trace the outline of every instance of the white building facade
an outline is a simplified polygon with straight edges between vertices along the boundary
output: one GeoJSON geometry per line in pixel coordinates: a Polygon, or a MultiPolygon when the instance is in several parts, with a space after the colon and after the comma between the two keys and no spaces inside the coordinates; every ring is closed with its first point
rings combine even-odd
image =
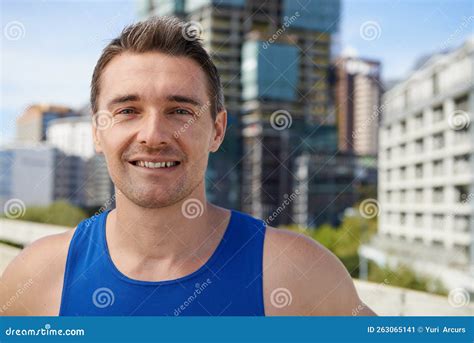
{"type": "Polygon", "coordinates": [[[377,249],[389,257],[389,252],[400,261],[410,262],[421,271],[441,279],[448,287],[463,286],[474,292],[474,279],[468,275],[474,275],[474,131],[473,127],[474,85],[474,42],[471,38],[461,47],[447,54],[436,55],[404,81],[398,84],[385,94],[383,99],[384,115],[379,133],[378,170],[379,229],[370,249],[377,249]]]}
{"type": "Polygon", "coordinates": [[[91,158],[95,154],[92,133],[92,121],[90,117],[82,116],[72,117],[56,119],[50,122],[46,134],[48,142],[56,147],[67,155],[72,155],[81,157],[85,159],[91,158]]]}

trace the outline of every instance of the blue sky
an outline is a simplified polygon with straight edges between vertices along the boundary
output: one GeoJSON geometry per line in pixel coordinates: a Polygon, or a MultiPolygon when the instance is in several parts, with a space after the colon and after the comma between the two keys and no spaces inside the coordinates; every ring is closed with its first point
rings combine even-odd
{"type": "MultiPolygon", "coordinates": [[[[137,6],[135,1],[127,0],[75,1],[41,0],[2,0],[1,5],[1,64],[0,143],[10,140],[14,135],[15,118],[31,103],[48,102],[78,107],[88,102],[89,84],[93,68],[103,46],[126,25],[137,19],[137,6]]],[[[382,60],[383,66],[383,75],[385,79],[403,78],[420,56],[440,49],[445,46],[457,46],[473,32],[474,16],[474,2],[467,0],[343,0],[339,42],[340,51],[351,51],[359,56],[382,60]],[[375,39],[365,39],[360,29],[368,25],[375,29],[375,39]]]]}

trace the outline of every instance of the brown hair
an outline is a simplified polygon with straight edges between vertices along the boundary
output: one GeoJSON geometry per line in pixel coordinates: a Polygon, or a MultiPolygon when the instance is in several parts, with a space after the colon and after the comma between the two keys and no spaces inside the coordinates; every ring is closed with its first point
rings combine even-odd
{"type": "Polygon", "coordinates": [[[154,51],[165,53],[171,55],[189,57],[199,64],[207,76],[208,82],[208,92],[211,103],[211,115],[214,120],[218,112],[224,110],[224,99],[222,87],[217,69],[208,54],[203,47],[200,39],[193,32],[188,31],[193,28],[189,26],[197,24],[186,23],[174,17],[152,17],[144,21],[126,27],[119,36],[111,41],[104,49],[94,69],[91,84],[91,93],[90,98],[92,113],[96,113],[98,109],[97,101],[100,93],[100,78],[103,71],[107,65],[114,57],[126,52],[142,53],[154,51]]]}

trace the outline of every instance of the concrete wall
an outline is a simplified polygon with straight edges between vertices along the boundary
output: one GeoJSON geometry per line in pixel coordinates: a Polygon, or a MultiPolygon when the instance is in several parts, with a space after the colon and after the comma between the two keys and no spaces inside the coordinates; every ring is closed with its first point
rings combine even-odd
{"type": "Polygon", "coordinates": [[[459,307],[455,307],[449,303],[448,297],[435,295],[429,293],[389,286],[385,284],[380,284],[358,280],[355,280],[356,288],[361,299],[380,316],[474,316],[474,303],[459,307]]]}

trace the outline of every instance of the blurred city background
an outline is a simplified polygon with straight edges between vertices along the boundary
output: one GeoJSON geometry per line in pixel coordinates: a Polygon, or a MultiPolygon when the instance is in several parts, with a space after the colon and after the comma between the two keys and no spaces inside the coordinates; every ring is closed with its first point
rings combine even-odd
{"type": "Polygon", "coordinates": [[[471,124],[474,110],[474,4],[468,0],[441,1],[271,0],[165,0],[115,1],[1,1],[1,22],[0,205],[3,210],[0,222],[0,272],[24,246],[43,236],[69,229],[85,218],[114,205],[114,190],[102,156],[94,153],[90,107],[88,103],[89,85],[93,68],[102,48],[128,24],[155,15],[174,15],[186,20],[193,35],[199,35],[220,73],[229,117],[227,135],[219,152],[211,155],[206,176],[207,198],[217,205],[246,212],[265,220],[269,225],[302,232],[321,242],[340,258],[354,278],[361,297],[380,315],[474,315],[474,132],[471,124]]]}

